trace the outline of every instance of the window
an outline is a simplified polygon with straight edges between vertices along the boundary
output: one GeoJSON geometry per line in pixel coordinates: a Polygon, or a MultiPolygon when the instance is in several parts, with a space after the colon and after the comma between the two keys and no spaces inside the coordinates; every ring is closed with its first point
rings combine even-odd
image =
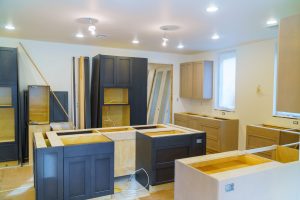
{"type": "Polygon", "coordinates": [[[220,53],[219,58],[218,76],[217,83],[217,98],[216,105],[217,109],[226,110],[234,110],[235,108],[235,90],[236,68],[236,53],[233,51],[229,52],[220,53]]]}

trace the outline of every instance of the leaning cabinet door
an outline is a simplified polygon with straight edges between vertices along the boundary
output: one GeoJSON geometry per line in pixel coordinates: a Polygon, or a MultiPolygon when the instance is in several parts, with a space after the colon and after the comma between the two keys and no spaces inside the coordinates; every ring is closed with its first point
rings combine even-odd
{"type": "Polygon", "coordinates": [[[82,157],[64,158],[64,199],[69,200],[89,199],[90,190],[91,174],[90,170],[90,158],[91,157],[87,156],[86,157],[82,157]]]}

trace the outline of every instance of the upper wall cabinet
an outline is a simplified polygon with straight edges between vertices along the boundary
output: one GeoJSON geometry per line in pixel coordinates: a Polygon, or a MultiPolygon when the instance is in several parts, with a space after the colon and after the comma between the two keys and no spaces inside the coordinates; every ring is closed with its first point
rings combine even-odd
{"type": "Polygon", "coordinates": [[[180,66],[180,97],[186,98],[201,99],[211,99],[212,97],[213,79],[213,62],[211,61],[198,61],[200,62],[196,62],[182,63],[180,66]]]}
{"type": "Polygon", "coordinates": [[[296,113],[300,113],[300,103],[299,105],[300,97],[300,89],[299,91],[300,79],[299,77],[300,73],[300,15],[296,15],[281,19],[280,23],[278,49],[278,60],[277,83],[277,111],[283,112],[296,113]]]}
{"type": "Polygon", "coordinates": [[[101,74],[102,83],[104,87],[126,87],[130,86],[131,80],[130,74],[131,68],[132,63],[131,58],[120,57],[112,56],[101,56],[101,66],[103,66],[101,69],[100,76],[101,74]]]}

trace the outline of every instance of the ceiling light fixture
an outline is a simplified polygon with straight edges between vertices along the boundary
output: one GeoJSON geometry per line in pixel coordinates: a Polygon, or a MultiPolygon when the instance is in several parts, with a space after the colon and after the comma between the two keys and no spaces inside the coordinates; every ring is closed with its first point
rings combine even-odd
{"type": "Polygon", "coordinates": [[[278,25],[278,21],[276,19],[272,18],[273,19],[269,19],[266,23],[267,26],[274,26],[278,25]]]}
{"type": "Polygon", "coordinates": [[[9,24],[5,26],[5,29],[10,30],[15,30],[15,27],[13,25],[9,24]]]}
{"type": "Polygon", "coordinates": [[[216,40],[217,40],[221,37],[216,33],[211,37],[211,39],[216,40]]]}
{"type": "Polygon", "coordinates": [[[133,42],[131,43],[135,44],[139,44],[139,40],[137,39],[135,39],[131,41],[133,42]]]}
{"type": "Polygon", "coordinates": [[[181,44],[178,44],[177,48],[179,49],[183,49],[184,47],[184,45],[180,43],[181,44]]]}
{"type": "Polygon", "coordinates": [[[88,28],[89,31],[91,32],[95,32],[96,28],[96,26],[94,25],[90,25],[88,28]]]}
{"type": "Polygon", "coordinates": [[[77,33],[76,36],[78,38],[83,38],[85,36],[81,33],[77,33]]]}
{"type": "Polygon", "coordinates": [[[218,11],[219,8],[218,7],[214,5],[210,5],[210,6],[206,8],[206,11],[210,13],[212,13],[218,11]]]}
{"type": "Polygon", "coordinates": [[[165,47],[167,46],[167,43],[169,40],[166,35],[166,34],[165,32],[162,38],[162,46],[165,47]]]}

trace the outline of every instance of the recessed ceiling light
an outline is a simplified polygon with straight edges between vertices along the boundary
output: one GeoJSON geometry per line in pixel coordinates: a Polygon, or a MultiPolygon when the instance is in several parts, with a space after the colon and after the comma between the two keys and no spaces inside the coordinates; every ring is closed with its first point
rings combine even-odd
{"type": "Polygon", "coordinates": [[[214,34],[211,38],[211,39],[216,40],[217,40],[221,37],[217,34],[214,34]]]}
{"type": "Polygon", "coordinates": [[[183,49],[184,47],[184,45],[182,44],[180,44],[176,47],[179,49],[183,49]]]}
{"type": "Polygon", "coordinates": [[[217,6],[213,5],[212,5],[208,7],[207,6],[206,11],[210,13],[218,11],[219,8],[217,6]]]}
{"type": "Polygon", "coordinates": [[[131,43],[135,44],[139,44],[139,40],[137,39],[135,39],[131,41],[133,42],[131,43]]]}
{"type": "Polygon", "coordinates": [[[76,36],[78,38],[83,38],[85,36],[81,33],[77,33],[76,36]]]}
{"type": "Polygon", "coordinates": [[[5,26],[5,29],[10,30],[15,30],[15,27],[13,25],[9,24],[5,26]]]}
{"type": "Polygon", "coordinates": [[[278,24],[278,21],[277,20],[272,18],[273,19],[269,19],[266,23],[267,26],[274,26],[278,24]]]}

